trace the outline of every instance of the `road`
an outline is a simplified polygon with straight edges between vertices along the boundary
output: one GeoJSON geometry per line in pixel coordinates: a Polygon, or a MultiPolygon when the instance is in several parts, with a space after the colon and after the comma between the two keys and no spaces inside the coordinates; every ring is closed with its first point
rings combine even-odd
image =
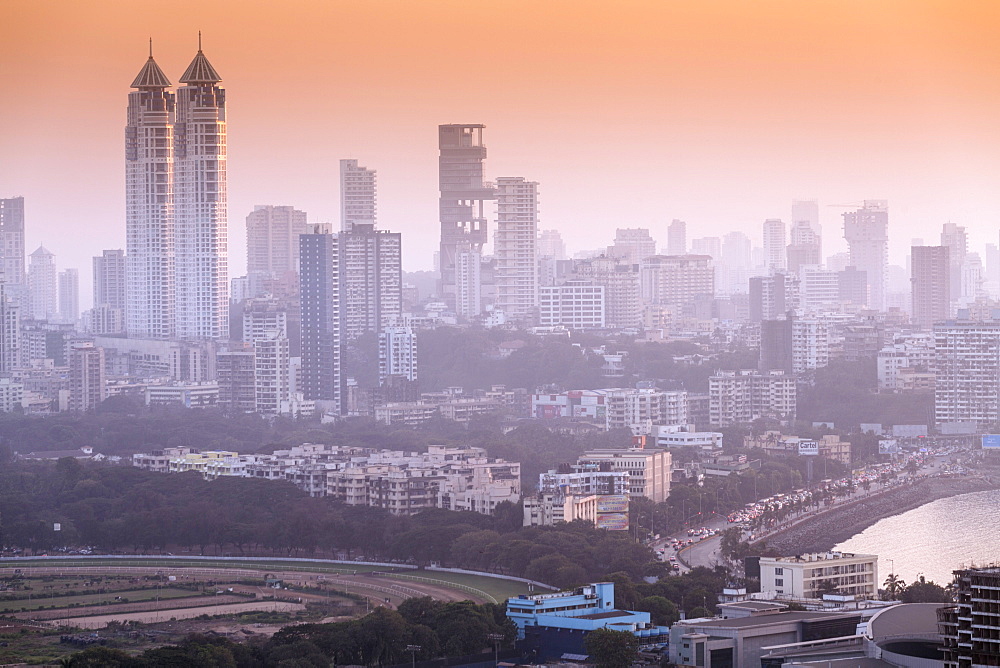
{"type": "MultiPolygon", "coordinates": [[[[725,517],[714,515],[709,520],[697,527],[719,531],[716,535],[705,537],[690,536],[684,531],[662,538],[651,545],[655,550],[663,550],[662,560],[668,560],[674,556],[680,567],[679,573],[686,572],[695,567],[702,566],[711,568],[720,563],[721,533],[731,526],[725,517]],[[692,544],[677,551],[670,547],[672,539],[693,540],[692,544]]],[[[884,486],[876,484],[868,492],[859,486],[850,496],[836,498],[831,504],[791,515],[779,525],[757,535],[744,537],[759,540],[798,523],[809,521],[814,517],[825,512],[874,495],[893,488],[897,485],[913,482],[913,477],[902,472],[897,482],[884,486]]],[[[941,472],[948,459],[945,455],[930,458],[918,472],[917,477],[931,476],[941,472]]]]}

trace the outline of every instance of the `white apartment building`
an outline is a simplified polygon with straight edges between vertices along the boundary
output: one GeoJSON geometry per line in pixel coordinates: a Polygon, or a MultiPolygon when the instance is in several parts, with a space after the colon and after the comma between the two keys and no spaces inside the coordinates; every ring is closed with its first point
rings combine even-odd
{"type": "Polygon", "coordinates": [[[825,321],[815,320],[797,320],[792,321],[792,372],[798,374],[827,366],[829,362],[830,347],[828,326],[825,321]]]}
{"type": "Polygon", "coordinates": [[[738,372],[732,371],[722,371],[710,378],[709,392],[710,410],[709,418],[712,425],[722,427],[734,424],[748,424],[759,418],[767,417],[783,421],[793,420],[796,410],[796,386],[794,377],[786,376],[780,372],[761,374],[756,371],[743,370],[738,372]]]}
{"type": "Polygon", "coordinates": [[[481,265],[482,261],[481,252],[470,248],[456,250],[454,267],[455,283],[455,311],[457,315],[467,318],[478,316],[482,311],[481,265]]]}
{"type": "Polygon", "coordinates": [[[245,344],[252,345],[259,339],[272,337],[277,333],[287,336],[287,309],[274,298],[254,298],[246,301],[242,320],[243,334],[242,340],[245,344]]]}
{"type": "Polygon", "coordinates": [[[290,206],[256,205],[253,210],[246,218],[247,254],[247,274],[254,297],[262,295],[266,280],[285,279],[288,273],[297,273],[299,265],[299,236],[308,232],[307,213],[290,206]]]}
{"type": "Polygon", "coordinates": [[[605,287],[594,282],[583,280],[571,280],[559,286],[544,286],[540,288],[539,325],[543,327],[562,326],[572,330],[583,330],[604,328],[606,323],[605,314],[605,287]]]}
{"type": "Polygon", "coordinates": [[[551,526],[560,522],[569,522],[580,520],[595,524],[597,523],[598,496],[594,495],[583,496],[569,495],[553,492],[541,492],[523,497],[523,526],[551,526]]]}
{"type": "Polygon", "coordinates": [[[760,576],[761,592],[766,592],[780,598],[822,598],[825,587],[830,586],[835,588],[834,593],[844,596],[853,596],[859,599],[877,599],[879,583],[877,569],[878,556],[874,555],[834,552],[805,554],[791,557],[760,557],[760,576]]]}
{"type": "Polygon", "coordinates": [[[656,241],[652,237],[649,230],[644,228],[617,228],[613,245],[608,248],[608,255],[624,260],[628,264],[637,265],[646,258],[656,255],[656,241]]]}
{"type": "Polygon", "coordinates": [[[255,412],[267,415],[277,415],[282,413],[282,406],[290,404],[293,398],[290,361],[289,341],[282,331],[272,330],[255,339],[253,343],[254,361],[255,412]]]}
{"type": "Polygon", "coordinates": [[[1000,319],[985,322],[967,321],[950,321],[936,324],[934,328],[935,367],[937,375],[935,389],[935,421],[939,424],[949,422],[974,422],[984,428],[1000,421],[1000,319]]]}
{"type": "Polygon", "coordinates": [[[653,434],[654,444],[660,448],[691,447],[709,451],[721,449],[722,445],[723,434],[719,432],[708,432],[688,431],[687,425],[675,424],[654,427],[653,434]]]}
{"type": "Polygon", "coordinates": [[[640,327],[642,319],[642,303],[640,298],[638,265],[629,264],[617,258],[601,256],[578,262],[575,269],[577,277],[604,286],[604,304],[605,326],[610,327],[623,328],[640,327]]]}
{"type": "Polygon", "coordinates": [[[715,292],[715,274],[712,257],[708,255],[690,255],[670,256],[658,255],[644,258],[640,263],[640,292],[643,302],[650,304],[677,307],[692,303],[697,299],[712,298],[715,292]]]}
{"type": "Polygon", "coordinates": [[[494,244],[496,297],[494,306],[504,312],[508,318],[516,320],[533,320],[539,297],[538,288],[539,284],[536,246],[538,229],[538,183],[529,181],[521,177],[501,177],[496,179],[497,221],[494,244]]]}
{"type": "Polygon", "coordinates": [[[604,393],[606,409],[606,429],[628,428],[636,435],[647,435],[651,433],[653,425],[672,424],[686,424],[688,419],[687,402],[687,393],[683,391],[666,391],[651,389],[615,388],[598,391],[604,393]]]}
{"type": "Polygon", "coordinates": [[[567,471],[551,470],[545,473],[539,474],[538,491],[543,492],[584,497],[592,495],[615,495],[628,494],[630,485],[630,475],[629,471],[615,470],[602,471],[592,468],[578,471],[567,471]]]}
{"type": "Polygon", "coordinates": [[[359,165],[358,160],[354,159],[340,159],[340,168],[341,231],[348,231],[356,224],[376,225],[376,171],[359,165]]]}
{"type": "Polygon", "coordinates": [[[827,270],[815,265],[806,265],[799,268],[799,301],[802,311],[807,314],[813,314],[823,311],[834,310],[838,308],[840,304],[839,279],[836,271],[827,270]]]}
{"type": "Polygon", "coordinates": [[[632,498],[645,497],[656,503],[665,501],[669,495],[671,474],[671,455],[667,450],[633,448],[631,449],[605,449],[590,451],[579,457],[575,470],[581,472],[607,470],[629,473],[629,494],[632,498]]]}
{"type": "Polygon", "coordinates": [[[415,382],[418,377],[417,350],[417,335],[411,327],[384,327],[379,336],[379,378],[381,383],[385,383],[387,378],[394,376],[402,377],[411,382],[415,382]]]}

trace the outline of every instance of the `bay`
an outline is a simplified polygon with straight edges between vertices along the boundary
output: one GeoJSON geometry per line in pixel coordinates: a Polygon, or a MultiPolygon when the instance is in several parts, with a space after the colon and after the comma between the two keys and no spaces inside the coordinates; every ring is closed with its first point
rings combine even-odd
{"type": "Polygon", "coordinates": [[[1000,490],[989,490],[940,499],[901,514],[882,519],[862,532],[839,544],[833,549],[837,551],[879,555],[878,574],[880,586],[890,572],[894,572],[909,584],[921,575],[941,585],[951,583],[953,570],[974,565],[980,566],[1000,563],[1000,490]]]}

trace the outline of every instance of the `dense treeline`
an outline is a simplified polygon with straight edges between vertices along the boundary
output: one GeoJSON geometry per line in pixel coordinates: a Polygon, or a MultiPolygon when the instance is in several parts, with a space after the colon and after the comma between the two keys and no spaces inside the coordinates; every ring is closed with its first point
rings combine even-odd
{"type": "Polygon", "coordinates": [[[190,636],[179,644],[152,649],[133,657],[119,650],[101,647],[85,650],[72,656],[68,662],[69,668],[158,668],[167,666],[257,668],[275,666],[327,668],[332,658],[334,665],[393,665],[415,660],[472,655],[501,646],[509,647],[516,636],[516,627],[506,618],[504,606],[489,604],[478,605],[470,602],[442,603],[425,597],[410,599],[402,603],[397,610],[378,608],[363,618],[338,623],[306,624],[285,627],[265,642],[236,643],[220,637],[190,636]]]}
{"type": "Polygon", "coordinates": [[[436,563],[530,577],[558,586],[572,586],[618,570],[640,578],[654,559],[649,549],[634,542],[629,536],[576,523],[557,527],[522,528],[520,506],[504,503],[494,516],[432,509],[411,517],[395,517],[380,509],[347,506],[322,498],[310,498],[289,483],[227,477],[210,482],[193,473],[163,475],[120,466],[84,465],[69,458],[53,463],[15,463],[0,470],[0,544],[38,554],[66,545],[89,545],[104,551],[151,553],[182,550],[205,555],[362,556],[373,559],[407,561],[421,565],[436,563]]]}

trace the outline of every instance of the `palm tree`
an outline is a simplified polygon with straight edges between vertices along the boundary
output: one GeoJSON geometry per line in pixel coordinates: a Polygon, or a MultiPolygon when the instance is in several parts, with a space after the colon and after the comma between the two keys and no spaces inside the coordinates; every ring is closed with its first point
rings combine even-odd
{"type": "Polygon", "coordinates": [[[895,574],[889,573],[884,583],[885,591],[890,600],[898,600],[901,595],[906,588],[906,583],[899,577],[895,574]]]}

